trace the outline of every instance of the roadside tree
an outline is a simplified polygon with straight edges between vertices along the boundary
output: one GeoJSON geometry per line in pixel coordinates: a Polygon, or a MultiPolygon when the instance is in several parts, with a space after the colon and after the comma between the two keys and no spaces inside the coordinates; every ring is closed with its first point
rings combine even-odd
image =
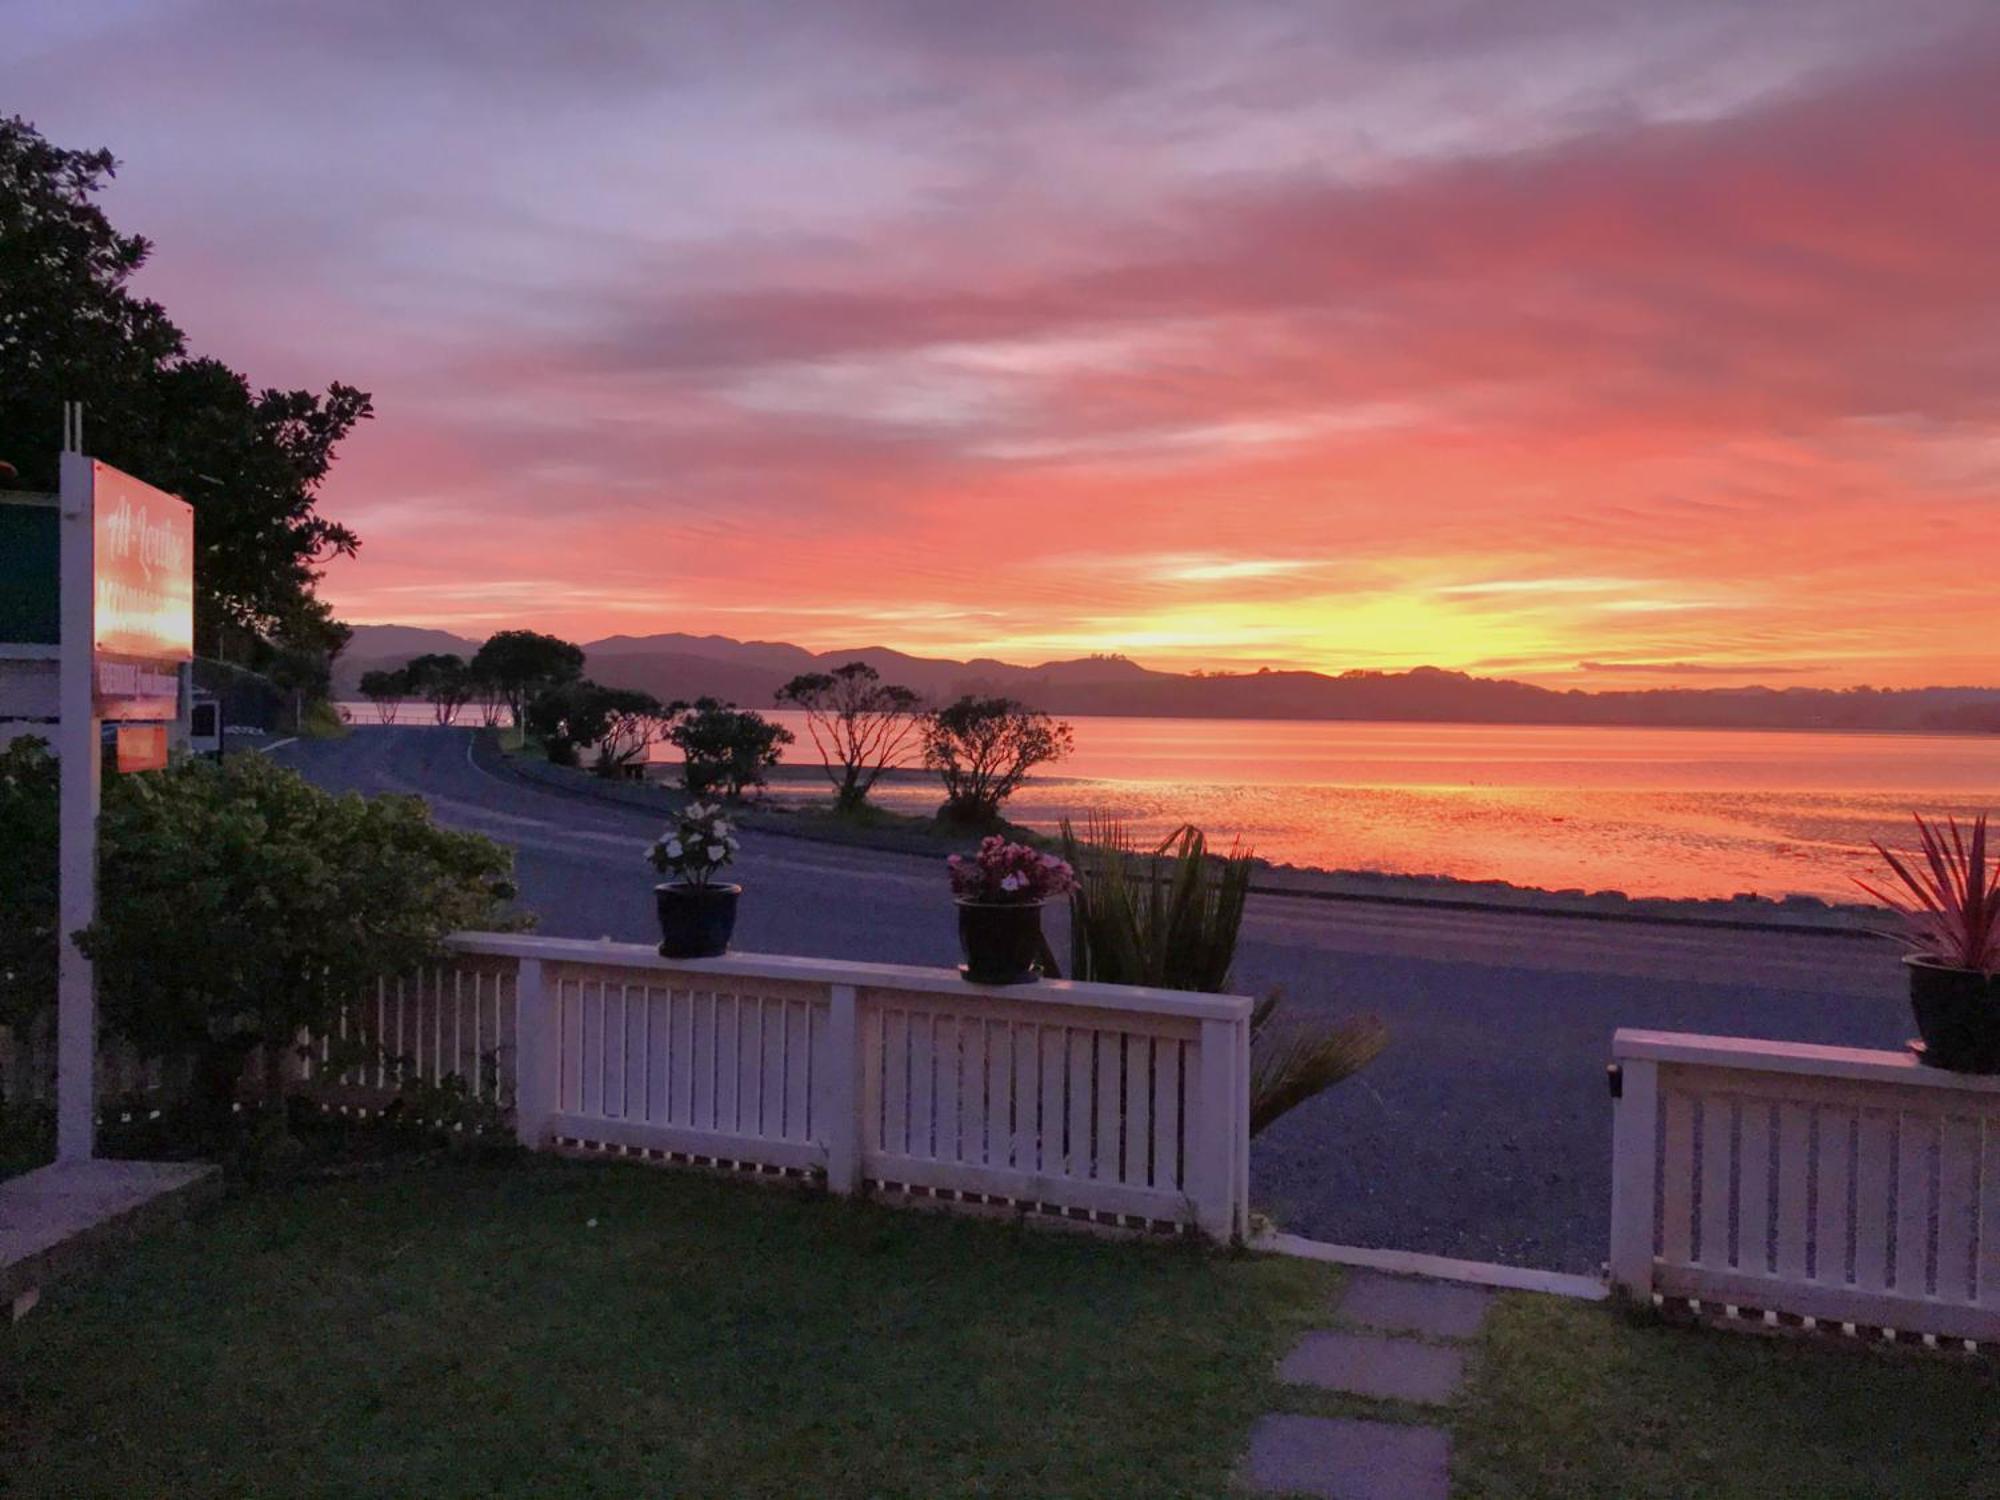
{"type": "Polygon", "coordinates": [[[717,792],[733,800],[741,799],[748,789],[765,785],[768,770],[779,762],[783,746],[795,742],[793,733],[756,713],[726,705],[713,698],[701,698],[691,705],[674,704],[677,717],[668,738],[684,755],[684,783],[691,796],[704,797],[717,792]]]}
{"type": "Polygon", "coordinates": [[[402,669],[374,669],[362,674],[358,682],[359,691],[375,708],[380,724],[392,724],[403,701],[410,695],[410,685],[407,672],[402,669]]]}
{"type": "Polygon", "coordinates": [[[922,702],[916,692],[902,686],[882,683],[879,673],[865,662],[853,661],[830,672],[798,675],[777,691],[776,702],[805,712],[808,734],[836,791],[836,807],[843,812],[859,810],[882,771],[900,765],[921,738],[922,702]]]}
{"type": "Polygon", "coordinates": [[[454,653],[433,653],[416,656],[404,668],[413,692],[432,705],[436,724],[446,726],[453,724],[464,705],[473,696],[474,684],[463,658],[454,653]]]}
{"type": "Polygon", "coordinates": [[[476,651],[470,667],[509,711],[516,726],[523,723],[527,703],[546,689],[580,679],[584,665],[583,648],[557,637],[528,630],[508,630],[495,633],[476,651]]]}
{"type": "Polygon", "coordinates": [[[1073,748],[1073,733],[1068,723],[1052,720],[1048,714],[1003,697],[981,698],[968,695],[925,716],[921,731],[925,764],[940,774],[947,797],[938,814],[941,819],[978,827],[995,822],[1001,802],[1013,793],[1033,768],[1065,758],[1073,748]]]}

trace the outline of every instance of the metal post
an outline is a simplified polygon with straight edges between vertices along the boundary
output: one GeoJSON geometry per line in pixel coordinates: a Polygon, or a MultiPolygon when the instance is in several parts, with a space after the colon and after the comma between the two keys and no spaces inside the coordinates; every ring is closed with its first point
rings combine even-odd
{"type": "MultiPolygon", "coordinates": [[[[56,739],[60,759],[59,944],[57,1040],[57,1149],[60,1162],[84,1161],[94,1156],[96,1039],[95,967],[74,942],[72,934],[91,925],[96,915],[96,869],[101,749],[93,695],[94,615],[94,470],[90,460],[76,451],[61,454],[59,726],[56,739]]],[[[80,429],[80,411],[72,420],[80,429]]]]}

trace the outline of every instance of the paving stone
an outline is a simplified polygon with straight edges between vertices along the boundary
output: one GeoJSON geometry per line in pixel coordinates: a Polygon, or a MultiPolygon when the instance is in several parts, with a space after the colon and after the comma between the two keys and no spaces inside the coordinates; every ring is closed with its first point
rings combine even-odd
{"type": "Polygon", "coordinates": [[[1464,1353],[1457,1348],[1423,1344],[1377,1334],[1323,1331],[1307,1333],[1279,1365],[1280,1380],[1364,1396],[1437,1404],[1451,1400],[1463,1373],[1464,1353]]]}
{"type": "Polygon", "coordinates": [[[1476,1334],[1492,1297],[1486,1289],[1456,1284],[1386,1276],[1371,1272],[1352,1272],[1337,1310],[1343,1319],[1385,1331],[1411,1333],[1440,1338],[1468,1339],[1476,1334]]]}
{"type": "Polygon", "coordinates": [[[1252,1491],[1271,1494],[1304,1494],[1327,1500],[1445,1500],[1449,1492],[1450,1446],[1448,1435],[1441,1429],[1357,1420],[1274,1414],[1260,1418],[1252,1428],[1249,1450],[1238,1476],[1252,1491]]]}

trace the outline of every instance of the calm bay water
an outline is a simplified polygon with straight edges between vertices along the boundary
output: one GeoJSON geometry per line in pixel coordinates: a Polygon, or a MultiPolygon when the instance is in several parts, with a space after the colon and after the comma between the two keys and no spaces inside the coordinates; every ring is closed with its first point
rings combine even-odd
{"type": "MultiPolygon", "coordinates": [[[[1308,866],[1504,880],[1523,885],[1683,897],[1801,893],[1857,900],[1850,876],[1873,869],[1872,838],[1897,847],[1912,843],[1911,810],[1965,815],[2000,806],[2000,737],[1411,724],[1076,718],[1076,753],[1055,776],[1031,781],[1008,805],[1011,818],[1037,828],[1099,809],[1122,817],[1139,832],[1161,834],[1192,820],[1222,845],[1237,837],[1272,861],[1308,866]]],[[[933,782],[902,782],[877,789],[885,807],[931,811],[938,799],[933,782]]]]}
{"type": "MultiPolygon", "coordinates": [[[[1044,830],[1099,810],[1120,817],[1140,835],[1162,835],[1191,820],[1222,847],[1237,838],[1271,861],[1311,867],[1501,880],[1549,889],[1622,890],[1634,896],[1725,897],[1741,892],[1857,900],[1851,877],[1875,870],[1871,838],[1901,848],[1914,843],[1909,814],[2000,811],[2000,737],[1334,722],[1157,719],[1073,717],[1077,752],[1052,775],[1032,779],[1007,805],[1013,820],[1044,830]]],[[[801,801],[824,787],[808,774],[813,755],[800,714],[774,713],[800,736],[772,798],[801,801]]],[[[941,799],[935,777],[909,772],[878,785],[875,800],[892,810],[929,813],[941,799]]],[[[429,708],[407,704],[398,722],[428,722],[429,708]]],[[[364,703],[350,706],[357,725],[375,719],[364,703]]]]}

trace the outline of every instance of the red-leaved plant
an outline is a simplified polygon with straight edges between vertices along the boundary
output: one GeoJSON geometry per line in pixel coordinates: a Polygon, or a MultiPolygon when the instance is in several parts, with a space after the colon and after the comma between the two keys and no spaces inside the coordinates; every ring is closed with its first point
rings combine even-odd
{"type": "Polygon", "coordinates": [[[1914,956],[1931,963],[1991,975],[2000,971],[2000,861],[1988,862],[1987,817],[1983,813],[1974,820],[1968,840],[1954,817],[1939,824],[1915,814],[1924,860],[1919,866],[1876,843],[1875,847],[1906,891],[1884,890],[1857,878],[1858,886],[1904,918],[1914,956]]]}

